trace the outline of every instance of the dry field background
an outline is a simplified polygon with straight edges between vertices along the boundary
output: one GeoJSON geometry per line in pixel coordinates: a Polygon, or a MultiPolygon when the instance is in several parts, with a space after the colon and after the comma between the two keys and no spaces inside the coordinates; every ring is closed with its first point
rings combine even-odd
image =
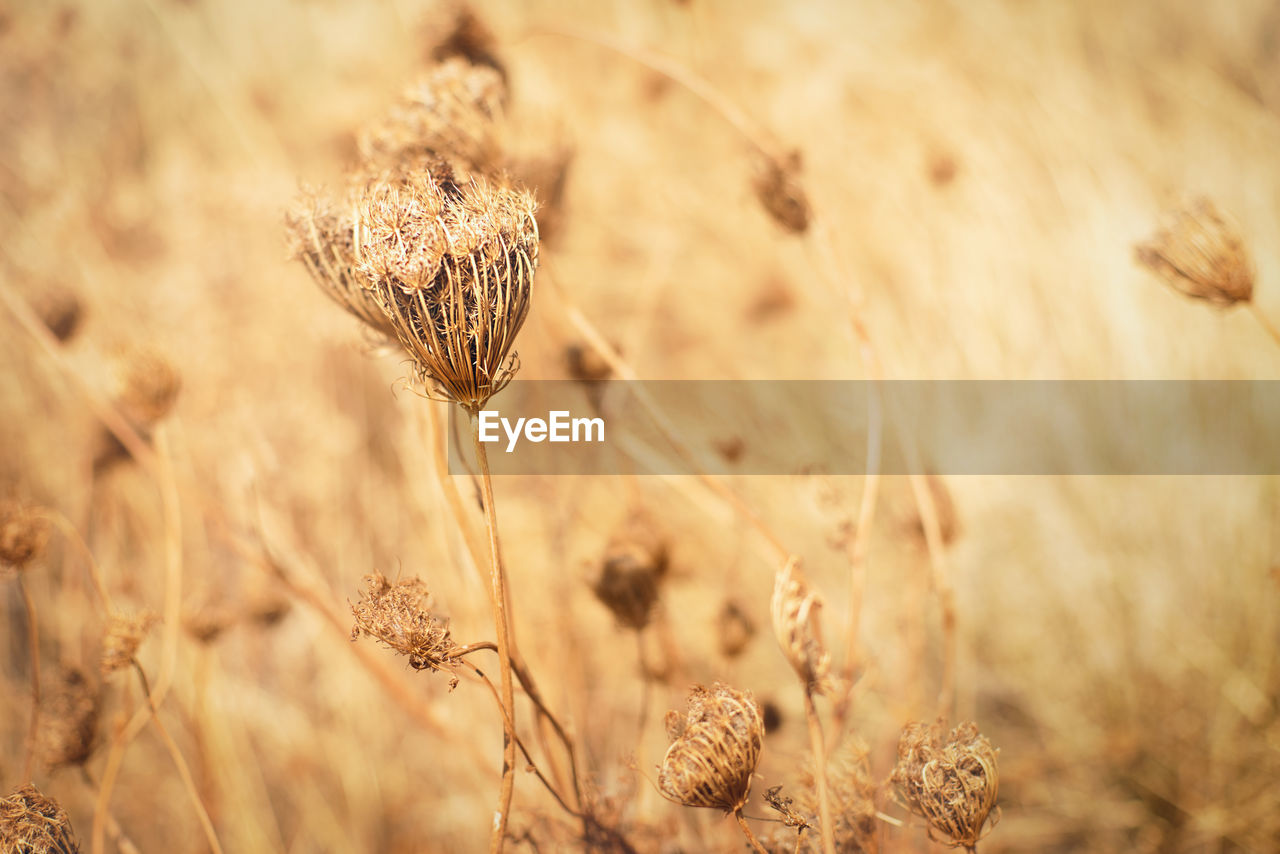
{"type": "MultiPolygon", "coordinates": [[[[483,568],[473,567],[434,470],[427,402],[406,385],[403,356],[378,351],[287,255],[282,217],[302,184],[337,187],[355,152],[355,129],[379,115],[426,64],[451,15],[447,7],[406,1],[19,3],[0,8],[0,288],[38,306],[72,293],[84,311],[76,335],[46,351],[6,303],[0,315],[0,488],[56,512],[46,550],[21,574],[38,616],[45,699],[55,696],[59,662],[82,665],[103,688],[89,773],[37,764],[33,781],[65,807],[86,851],[113,738],[144,706],[135,673],[97,674],[105,618],[72,529],[85,540],[118,610],[165,615],[136,652],[143,671],[172,682],[159,712],[226,851],[483,851],[497,787],[502,723],[483,684],[417,671],[369,639],[350,642],[351,609],[367,573],[422,577],[460,642],[493,639],[483,568]],[[104,440],[92,401],[127,400],[127,365],[143,366],[134,386],[164,378],[139,353],[161,353],[181,379],[175,406],[152,430],[150,464],[93,465],[104,440]]],[[[530,156],[572,149],[568,178],[519,344],[522,378],[564,378],[580,310],[646,379],[866,378],[848,316],[854,305],[890,378],[1077,379],[1265,379],[1280,376],[1280,349],[1244,307],[1218,311],[1177,295],[1135,264],[1132,247],[1184,193],[1205,193],[1236,218],[1257,265],[1257,310],[1280,318],[1280,7],[1276,3],[582,2],[478,3],[509,73],[512,147],[530,156]],[[740,133],[687,88],[601,43],[606,38],[656,53],[703,79],[779,145],[803,152],[802,178],[838,271],[832,288],[819,238],[784,233],[752,192],[753,154],[740,133]]],[[[1280,851],[1280,489],[1273,478],[967,477],[941,481],[953,516],[942,561],[956,597],[956,720],[973,720],[999,750],[1001,820],[979,851],[1280,851]]],[[[776,563],[746,524],[694,478],[507,478],[495,483],[518,637],[548,701],[574,733],[599,813],[642,851],[742,851],[742,835],[721,813],[668,804],[651,784],[667,745],[662,713],[683,708],[690,684],[728,681],[770,707],[770,724],[747,813],[761,836],[785,835],[760,797],[770,785],[798,794],[810,759],[801,690],[768,627],[776,563]],[[591,593],[607,543],[637,510],[671,551],[658,620],[636,640],[591,593]],[[716,614],[733,599],[757,629],[740,656],[723,655],[716,614]]],[[[844,741],[865,745],[875,782],[889,777],[902,725],[935,715],[944,647],[931,563],[908,482],[885,477],[867,558],[858,675],[844,741]]],[[[823,621],[839,664],[849,615],[849,560],[838,542],[858,510],[863,478],[738,477],[726,482],[797,555],[827,600],[823,621]]],[[[146,726],[122,753],[109,812],[142,852],[205,850],[197,814],[158,727],[146,726]]],[[[0,791],[23,783],[31,677],[26,610],[12,573],[0,579],[0,791]]],[[[518,772],[510,850],[571,850],[574,826],[530,774],[518,772]]],[[[878,844],[883,852],[941,850],[883,787],[876,796],[878,844]]]]}

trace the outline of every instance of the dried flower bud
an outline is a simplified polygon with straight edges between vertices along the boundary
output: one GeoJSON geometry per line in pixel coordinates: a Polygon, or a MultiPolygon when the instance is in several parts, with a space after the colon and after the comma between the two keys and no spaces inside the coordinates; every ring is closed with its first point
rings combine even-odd
{"type": "Polygon", "coordinates": [[[50,768],[83,764],[89,756],[94,745],[100,708],[100,691],[85,671],[73,666],[63,666],[57,674],[52,688],[43,699],[38,751],[43,763],[50,768]]]}
{"type": "Polygon", "coordinates": [[[352,606],[355,623],[351,635],[354,642],[362,633],[377,640],[396,652],[408,656],[410,666],[416,669],[449,670],[454,666],[453,656],[459,648],[452,640],[447,624],[430,613],[431,598],[422,580],[414,578],[392,582],[380,573],[376,572],[365,577],[365,588],[358,603],[352,606]]]}
{"type": "Polygon", "coordinates": [[[1200,196],[1165,214],[1163,227],[1149,240],[1134,247],[1137,260],[1162,278],[1175,289],[1191,297],[1224,307],[1251,300],[1255,277],[1254,268],[1237,225],[1208,199],[1200,196]]]}
{"type": "Polygon", "coordinates": [[[427,58],[434,62],[447,61],[452,58],[459,58],[475,66],[485,66],[497,72],[504,82],[508,74],[498,55],[496,39],[490,29],[465,3],[456,2],[427,24],[422,35],[428,46],[427,58]]]}
{"type": "Polygon", "coordinates": [[[146,427],[153,425],[169,413],[176,401],[181,387],[181,377],[170,361],[157,351],[147,348],[138,348],[127,354],[118,367],[116,400],[135,425],[146,427]]]}
{"type": "Polygon", "coordinates": [[[532,196],[479,179],[460,186],[447,177],[427,174],[399,182],[379,182],[370,187],[360,205],[360,253],[365,271],[401,342],[417,364],[419,378],[441,396],[474,412],[510,381],[518,367],[511,350],[529,310],[532,283],[538,259],[538,235],[532,196]]]}
{"type": "Polygon", "coordinates": [[[129,667],[135,658],[138,649],[148,633],[158,620],[155,614],[147,612],[131,616],[118,613],[111,615],[108,620],[107,629],[103,641],[99,668],[101,673],[106,676],[129,667]]]}
{"type": "Polygon", "coordinates": [[[36,505],[13,499],[0,499],[0,565],[20,570],[43,551],[49,537],[49,524],[36,505]]]}
{"type": "Polygon", "coordinates": [[[58,341],[64,343],[74,336],[80,325],[83,315],[82,303],[74,291],[61,285],[49,285],[32,303],[33,310],[58,341]]]}
{"type": "Polygon", "coordinates": [[[807,688],[821,694],[831,690],[830,657],[822,639],[819,618],[822,601],[817,591],[810,586],[800,569],[798,559],[792,557],[777,574],[771,604],[772,619],[775,633],[784,655],[807,688]]]}
{"type": "Polygon", "coordinates": [[[746,804],[754,771],[759,761],[763,740],[763,724],[760,711],[750,694],[718,684],[711,690],[698,686],[692,690],[683,727],[673,727],[668,721],[668,732],[679,730],[663,760],[658,779],[660,791],[669,799],[687,806],[723,809],[727,813],[735,812],[746,804]]]}
{"type": "Polygon", "coordinates": [[[731,599],[726,601],[718,614],[717,623],[719,646],[721,653],[728,658],[735,658],[743,652],[754,636],[756,631],[755,623],[740,602],[731,599]]]}
{"type": "Polygon", "coordinates": [[[45,796],[34,786],[29,784],[16,788],[0,800],[0,851],[16,854],[79,854],[79,845],[67,814],[56,802],[45,796]]]}
{"type": "MultiPolygon", "coordinates": [[[[912,723],[903,730],[898,749],[898,763],[891,777],[908,810],[928,821],[930,837],[937,831],[947,845],[972,849],[983,836],[983,829],[995,806],[998,790],[997,752],[972,722],[959,724],[943,741],[945,726],[941,720],[934,724],[912,723]]],[[[1000,816],[997,809],[991,821],[993,826],[1000,816]]]]}
{"type": "Polygon", "coordinates": [[[758,167],[754,183],[756,193],[765,210],[777,224],[785,230],[794,233],[804,233],[809,226],[811,211],[807,196],[800,182],[801,159],[799,151],[794,151],[784,157],[763,157],[758,167]]]}
{"type": "Polygon", "coordinates": [[[666,543],[642,521],[633,519],[609,544],[602,565],[601,574],[592,587],[596,597],[613,613],[619,624],[638,631],[648,625],[660,595],[660,585],[669,568],[669,556],[666,543]]]}
{"type": "Polygon", "coordinates": [[[327,201],[314,193],[308,193],[296,203],[293,210],[286,214],[285,222],[292,256],[302,262],[316,283],[326,295],[382,338],[395,339],[394,330],[370,289],[365,276],[358,271],[354,248],[354,223],[351,216],[338,214],[327,201]]]}

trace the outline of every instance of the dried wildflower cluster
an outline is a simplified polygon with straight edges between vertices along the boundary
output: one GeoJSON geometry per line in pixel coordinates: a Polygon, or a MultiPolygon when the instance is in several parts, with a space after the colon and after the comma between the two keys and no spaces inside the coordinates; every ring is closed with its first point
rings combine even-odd
{"type": "Polygon", "coordinates": [[[1166,213],[1161,229],[1148,240],[1134,247],[1137,260],[1183,294],[1222,307],[1250,301],[1253,293],[1255,270],[1237,225],[1209,199],[1199,196],[1166,213]]]}
{"type": "Polygon", "coordinates": [[[745,805],[763,744],[763,723],[760,710],[750,694],[717,683],[710,691],[701,685],[693,689],[689,698],[687,714],[683,719],[674,711],[667,714],[667,729],[672,741],[660,768],[659,787],[665,797],[687,806],[723,809],[727,813],[737,812],[745,805]]]}
{"type": "Polygon", "coordinates": [[[592,588],[596,596],[613,614],[619,625],[639,631],[647,626],[660,597],[660,586],[669,569],[669,555],[665,542],[643,530],[614,539],[607,548],[600,573],[592,588]]]}
{"type": "Polygon", "coordinates": [[[131,665],[142,642],[151,629],[158,621],[158,617],[149,611],[137,615],[113,614],[109,617],[106,632],[103,640],[99,668],[101,673],[106,676],[127,668],[131,665]]]}
{"type": "Polygon", "coordinates": [[[42,722],[39,734],[39,753],[44,764],[50,768],[83,764],[91,753],[97,732],[101,696],[98,686],[93,683],[86,672],[74,666],[65,666],[57,673],[52,691],[42,700],[42,722]]]}
{"type": "MultiPolygon", "coordinates": [[[[983,835],[984,828],[995,807],[999,782],[996,751],[987,738],[979,734],[976,724],[969,722],[960,724],[944,737],[945,727],[941,721],[931,725],[912,723],[903,730],[898,749],[898,762],[891,778],[907,808],[927,821],[931,839],[936,831],[947,845],[973,850],[983,835]]],[[[999,817],[998,809],[992,820],[992,825],[999,817]]]]}
{"type": "Polygon", "coordinates": [[[828,692],[832,686],[830,671],[830,656],[822,639],[819,617],[822,601],[817,591],[811,587],[800,568],[797,560],[793,558],[777,572],[771,606],[772,620],[776,636],[784,655],[803,683],[808,689],[820,694],[828,692]]]}
{"type": "Polygon", "coordinates": [[[56,802],[45,796],[33,785],[25,785],[13,790],[0,801],[0,851],[16,854],[78,854],[80,848],[67,814],[56,802]]]}
{"type": "Polygon", "coordinates": [[[452,640],[447,624],[430,613],[431,597],[421,579],[413,578],[392,582],[380,573],[376,572],[365,577],[365,588],[358,602],[351,606],[355,621],[351,634],[352,641],[357,640],[361,634],[374,638],[396,652],[408,657],[410,666],[416,669],[449,670],[455,664],[454,657],[459,648],[452,640]]]}
{"type": "MultiPolygon", "coordinates": [[[[826,783],[833,823],[832,834],[836,850],[850,854],[871,854],[880,848],[875,804],[876,788],[865,746],[856,741],[850,741],[826,763],[826,783]]],[[[812,830],[819,826],[819,807],[816,780],[811,772],[802,779],[794,799],[783,799],[793,812],[792,818],[783,818],[792,827],[797,816],[812,830]]],[[[817,833],[804,833],[797,850],[815,854],[823,849],[817,833]]]]}
{"type": "Polygon", "coordinates": [[[36,505],[16,499],[0,499],[0,568],[22,569],[42,552],[50,535],[48,522],[36,505]]]}

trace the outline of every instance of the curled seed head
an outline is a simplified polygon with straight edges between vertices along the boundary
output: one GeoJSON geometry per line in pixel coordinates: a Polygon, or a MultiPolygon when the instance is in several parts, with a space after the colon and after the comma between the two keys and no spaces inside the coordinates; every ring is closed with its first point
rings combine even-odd
{"type": "Polygon", "coordinates": [[[108,619],[107,629],[103,641],[99,668],[101,673],[106,676],[129,667],[145,637],[159,619],[154,613],[144,612],[136,615],[112,614],[108,619]]]}
{"type": "Polygon", "coordinates": [[[453,667],[453,655],[459,649],[452,639],[447,624],[429,612],[431,598],[422,580],[414,578],[392,582],[380,573],[376,572],[365,577],[365,588],[358,603],[351,606],[356,621],[351,634],[353,642],[362,634],[373,638],[400,654],[408,657],[410,666],[416,669],[448,670],[453,667]]]}
{"type": "Polygon", "coordinates": [[[811,210],[807,195],[800,181],[801,159],[799,151],[794,151],[783,157],[764,156],[760,159],[754,181],[754,186],[757,196],[768,214],[784,230],[798,234],[806,231],[810,222],[811,210]]]}
{"type": "Polygon", "coordinates": [[[771,604],[772,619],[776,637],[784,655],[804,684],[817,693],[826,693],[831,689],[830,657],[822,639],[819,617],[822,601],[817,591],[809,585],[801,570],[797,559],[793,558],[777,573],[771,604]]]}
{"type": "Polygon", "coordinates": [[[85,671],[73,666],[63,666],[56,675],[54,684],[42,700],[42,710],[38,749],[42,762],[50,768],[80,765],[86,761],[94,746],[100,709],[100,690],[85,671]]]}
{"type": "Polygon", "coordinates": [[[21,570],[42,552],[50,535],[48,521],[37,506],[23,501],[12,499],[0,499],[0,566],[21,570]]]}
{"type": "Polygon", "coordinates": [[[153,425],[169,413],[176,401],[181,387],[181,378],[177,370],[168,359],[157,351],[149,348],[137,348],[126,355],[118,367],[116,399],[124,411],[135,424],[145,427],[153,425]]]}
{"type": "Polygon", "coordinates": [[[1158,275],[1168,284],[1185,295],[1224,307],[1251,300],[1255,278],[1255,270],[1237,225],[1207,198],[1199,197],[1184,203],[1165,214],[1162,226],[1150,239],[1134,246],[1137,261],[1158,275]]]}
{"type": "Polygon", "coordinates": [[[760,711],[750,694],[718,684],[710,690],[700,686],[694,688],[690,695],[687,714],[683,721],[668,715],[668,733],[674,737],[660,768],[659,787],[664,797],[687,806],[716,808],[731,812],[741,809],[747,801],[752,776],[759,761],[763,740],[763,724],[760,711]]]}
{"type": "Polygon", "coordinates": [[[0,800],[0,851],[22,854],[79,854],[79,845],[67,814],[56,802],[45,796],[31,784],[14,789],[0,800]]]}
{"type": "MultiPolygon", "coordinates": [[[[982,837],[984,827],[995,806],[999,781],[996,751],[973,722],[962,723],[945,736],[945,725],[940,721],[930,725],[912,722],[903,730],[898,749],[898,762],[891,778],[907,809],[929,822],[931,837],[936,830],[947,845],[972,849],[982,837]]],[[[998,809],[992,818],[992,826],[999,818],[998,809]]]]}
{"type": "Polygon", "coordinates": [[[608,607],[620,625],[639,631],[648,625],[660,596],[660,587],[669,567],[669,555],[666,543],[641,522],[633,522],[619,535],[614,538],[607,547],[600,574],[593,586],[593,591],[601,603],[608,607]]]}
{"type": "Polygon", "coordinates": [[[367,189],[359,207],[359,252],[364,270],[399,339],[416,363],[419,378],[438,395],[475,412],[510,381],[518,367],[512,353],[514,341],[527,316],[538,255],[538,234],[532,196],[478,177],[460,185],[448,174],[419,173],[402,181],[376,181],[367,189]]]}
{"type": "Polygon", "coordinates": [[[756,625],[741,603],[733,598],[725,601],[717,617],[717,627],[720,652],[727,658],[734,658],[742,653],[755,635],[756,625]]]}

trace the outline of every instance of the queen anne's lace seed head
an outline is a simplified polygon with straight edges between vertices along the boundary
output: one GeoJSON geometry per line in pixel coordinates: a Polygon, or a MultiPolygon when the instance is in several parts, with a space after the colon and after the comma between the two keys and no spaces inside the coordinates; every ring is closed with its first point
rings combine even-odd
{"type": "Polygon", "coordinates": [[[687,806],[722,809],[726,812],[735,812],[744,806],[748,798],[752,776],[759,761],[763,740],[763,723],[760,711],[750,694],[718,684],[711,690],[698,686],[691,692],[687,714],[683,720],[675,713],[668,714],[668,733],[673,739],[660,768],[659,787],[665,797],[687,806]]]}

